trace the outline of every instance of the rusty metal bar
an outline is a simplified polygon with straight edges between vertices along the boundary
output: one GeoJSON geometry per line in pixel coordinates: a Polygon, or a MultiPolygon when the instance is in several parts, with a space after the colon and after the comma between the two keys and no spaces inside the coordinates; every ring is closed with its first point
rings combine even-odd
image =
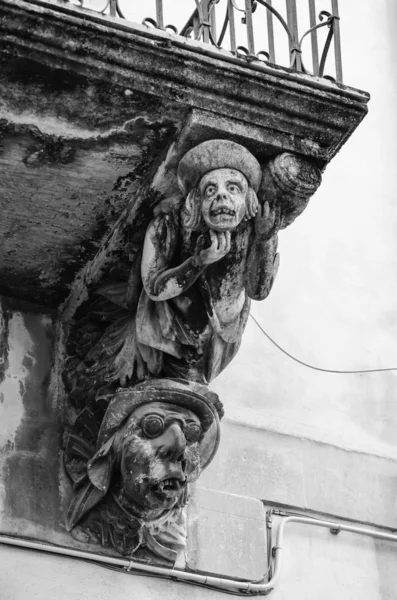
{"type": "Polygon", "coordinates": [[[235,53],[237,48],[236,38],[235,23],[235,19],[234,8],[232,2],[232,0],[228,0],[228,14],[229,18],[230,36],[230,46],[231,52],[235,53]]]}
{"type": "Polygon", "coordinates": [[[245,0],[245,20],[247,31],[247,39],[249,55],[255,55],[255,46],[253,26],[252,11],[252,0],[245,0]]]}
{"type": "Polygon", "coordinates": [[[289,43],[290,53],[292,52],[294,47],[299,39],[297,15],[296,0],[286,0],[287,18],[287,23],[292,35],[294,42],[289,38],[289,43]]]}
{"type": "Polygon", "coordinates": [[[116,17],[117,15],[117,0],[110,0],[109,5],[109,15],[112,17],[116,17]]]}
{"type": "Polygon", "coordinates": [[[343,81],[343,75],[341,53],[340,23],[339,14],[338,4],[338,0],[332,0],[332,14],[334,17],[333,23],[334,33],[334,43],[335,61],[336,77],[336,81],[342,83],[343,81]]]}
{"type": "Polygon", "coordinates": [[[164,27],[164,19],[163,4],[163,0],[156,0],[156,17],[157,27],[163,29],[164,27]]]}
{"type": "MultiPolygon", "coordinates": [[[[313,74],[317,76],[319,72],[319,60],[318,41],[317,30],[313,30],[310,35],[311,35],[312,59],[313,70],[313,74]]],[[[309,0],[310,27],[312,28],[316,26],[316,9],[315,0],[309,0]]]]}
{"type": "Polygon", "coordinates": [[[203,22],[201,23],[202,27],[202,38],[205,43],[209,43],[210,41],[210,33],[209,28],[210,24],[209,17],[209,0],[201,0],[202,11],[203,17],[203,22]]]}
{"type": "Polygon", "coordinates": [[[287,23],[293,39],[289,38],[289,43],[291,58],[291,62],[290,66],[300,72],[303,70],[302,65],[301,50],[299,42],[298,22],[297,13],[296,0],[286,0],[287,16],[287,23]]]}
{"type": "Polygon", "coordinates": [[[213,2],[210,13],[210,25],[211,23],[210,29],[212,37],[212,38],[215,42],[217,38],[216,16],[216,12],[215,5],[213,2]]]}
{"type": "Polygon", "coordinates": [[[200,21],[198,16],[194,16],[193,19],[193,25],[194,39],[197,40],[199,39],[200,33],[200,21]]]}
{"type": "MultiPolygon", "coordinates": [[[[269,61],[274,64],[276,63],[275,46],[274,34],[273,19],[273,14],[270,10],[266,9],[267,27],[268,39],[269,61]]],[[[268,0],[268,4],[272,7],[272,0],[268,0]]]]}

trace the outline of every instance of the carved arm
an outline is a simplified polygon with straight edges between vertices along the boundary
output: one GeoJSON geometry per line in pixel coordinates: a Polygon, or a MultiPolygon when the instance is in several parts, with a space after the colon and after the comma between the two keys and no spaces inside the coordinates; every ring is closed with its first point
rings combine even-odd
{"type": "Polygon", "coordinates": [[[278,239],[276,234],[270,240],[264,241],[255,237],[248,255],[247,263],[246,280],[245,282],[247,295],[252,299],[257,300],[262,300],[266,298],[270,292],[279,267],[279,255],[277,252],[278,239]]]}
{"type": "Polygon", "coordinates": [[[180,265],[170,268],[178,245],[179,238],[178,223],[169,215],[159,215],[149,225],[146,233],[143,251],[141,270],[143,284],[146,292],[151,299],[157,301],[167,300],[178,296],[191,287],[206,266],[195,256],[190,257],[180,265]]]}
{"type": "Polygon", "coordinates": [[[259,209],[254,219],[254,230],[252,234],[253,238],[247,260],[246,283],[246,290],[249,297],[255,300],[262,300],[266,298],[270,292],[278,269],[279,261],[279,256],[277,253],[277,247],[278,243],[277,232],[280,227],[280,208],[277,206],[271,208],[268,202],[265,202],[259,209]]]}

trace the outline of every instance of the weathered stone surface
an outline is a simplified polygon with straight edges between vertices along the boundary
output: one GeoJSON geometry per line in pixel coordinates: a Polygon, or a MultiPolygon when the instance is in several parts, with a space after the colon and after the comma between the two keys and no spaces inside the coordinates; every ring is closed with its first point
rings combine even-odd
{"type": "Polygon", "coordinates": [[[66,296],[71,282],[82,265],[95,254],[96,244],[105,235],[136,190],[135,184],[157,159],[185,118],[188,110],[205,111],[194,144],[209,138],[222,137],[245,143],[261,161],[284,150],[300,153],[324,166],[343,144],[366,113],[367,95],[330,82],[259,64],[248,64],[222,51],[212,52],[208,46],[160,31],[110,18],[55,1],[38,0],[34,2],[0,0],[0,88],[3,100],[0,109],[0,121],[4,139],[0,159],[6,175],[3,181],[2,224],[7,235],[0,250],[0,270],[3,293],[57,306],[66,296]]]}
{"type": "Polygon", "coordinates": [[[204,473],[200,481],[201,486],[229,493],[258,498],[266,502],[314,511],[383,527],[397,528],[397,515],[395,510],[396,494],[397,461],[364,453],[351,451],[306,439],[285,435],[224,420],[222,426],[222,442],[210,470],[204,473]]]}
{"type": "Polygon", "coordinates": [[[58,473],[58,461],[60,434],[58,427],[58,419],[51,378],[54,361],[54,331],[51,316],[13,311],[4,309],[0,315],[0,329],[2,356],[0,382],[0,525],[2,532],[24,533],[24,523],[29,522],[31,527],[43,528],[50,532],[58,527],[59,516],[58,473]]]}
{"type": "Polygon", "coordinates": [[[175,130],[183,113],[175,117],[172,108],[162,106],[161,100],[139,93],[124,94],[125,88],[96,82],[76,73],[53,69],[28,60],[7,60],[1,55],[2,65],[0,77],[2,104],[0,111],[0,164],[2,171],[2,193],[0,199],[2,218],[0,226],[0,290],[5,294],[55,306],[64,298],[77,271],[97,250],[98,244],[128,202],[127,189],[130,194],[175,130]]]}
{"type": "Polygon", "coordinates": [[[266,515],[263,503],[255,499],[228,494],[203,488],[197,485],[188,506],[188,541],[186,566],[193,571],[212,573],[222,576],[252,580],[262,579],[267,569],[266,524],[266,515]]]}

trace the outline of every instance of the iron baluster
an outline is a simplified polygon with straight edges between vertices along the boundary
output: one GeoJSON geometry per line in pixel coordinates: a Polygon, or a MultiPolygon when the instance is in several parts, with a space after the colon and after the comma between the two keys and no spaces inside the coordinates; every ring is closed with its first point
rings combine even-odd
{"type": "Polygon", "coordinates": [[[245,21],[247,29],[247,36],[248,48],[249,56],[255,56],[255,49],[254,34],[253,27],[252,8],[253,10],[252,4],[253,4],[252,0],[245,0],[245,21]]]}
{"type": "Polygon", "coordinates": [[[215,4],[219,2],[219,0],[216,2],[213,1],[211,5],[209,14],[210,28],[210,34],[212,38],[212,42],[214,45],[218,45],[216,42],[217,34],[216,21],[216,17],[215,4]]]}
{"type": "MultiPolygon", "coordinates": [[[[312,54],[312,74],[323,78],[326,61],[333,40],[334,45],[336,81],[342,83],[341,45],[338,0],[329,0],[332,6],[332,12],[321,11],[319,17],[320,23],[316,22],[316,0],[308,0],[310,27],[299,40],[297,4],[297,0],[286,0],[286,20],[274,6],[272,0],[226,0],[226,12],[218,40],[217,37],[216,6],[222,0],[191,0],[196,6],[187,22],[181,29],[179,35],[188,36],[193,35],[197,39],[221,49],[229,27],[230,51],[237,56],[252,60],[265,58],[268,63],[276,64],[276,48],[274,30],[274,17],[278,20],[287,34],[290,54],[290,68],[300,72],[307,73],[303,60],[302,42],[310,34],[312,54]],[[255,49],[256,43],[254,32],[254,14],[258,4],[266,8],[268,51],[263,50],[257,53],[255,49]],[[238,45],[235,16],[235,11],[242,12],[242,23],[246,25],[247,47],[238,45]],[[320,56],[317,29],[326,26],[330,29],[320,56]],[[237,6],[240,2],[244,7],[237,6]]],[[[164,0],[155,0],[155,9],[156,17],[152,16],[144,19],[142,24],[178,34],[177,28],[173,25],[164,25],[164,0]]],[[[115,18],[126,18],[120,8],[120,0],[105,0],[105,8],[95,10],[100,13],[115,18]]],[[[74,5],[77,1],[84,8],[88,0],[73,0],[74,5]]],[[[64,1],[72,4],[72,0],[64,1]]],[[[299,3],[303,6],[303,0],[299,3]]]]}
{"type": "Polygon", "coordinates": [[[294,68],[298,71],[302,71],[301,48],[299,43],[298,24],[297,15],[296,0],[286,0],[287,15],[287,19],[288,27],[291,33],[289,40],[289,44],[291,57],[291,68],[294,68]]]}
{"type": "Polygon", "coordinates": [[[230,44],[231,50],[234,54],[236,52],[237,46],[236,40],[235,21],[234,9],[233,5],[232,0],[228,0],[228,15],[229,19],[230,35],[230,44]]]}
{"type": "Polygon", "coordinates": [[[163,0],[156,0],[156,17],[157,27],[161,29],[164,29],[164,19],[163,4],[163,0]]]}
{"type": "Polygon", "coordinates": [[[322,77],[324,76],[325,65],[331,43],[334,33],[334,19],[332,15],[325,11],[320,12],[320,17],[321,21],[326,15],[328,17],[326,22],[322,24],[317,26],[318,28],[322,25],[329,25],[329,31],[324,47],[320,63],[319,70],[319,76],[322,77]]]}
{"type": "Polygon", "coordinates": [[[209,20],[209,4],[210,0],[201,0],[202,14],[201,27],[202,25],[202,35],[204,43],[210,43],[210,30],[211,24],[209,20]]]}
{"type": "MultiPolygon", "coordinates": [[[[275,46],[274,36],[273,21],[273,13],[269,10],[267,10],[266,13],[267,25],[268,41],[269,57],[269,61],[274,64],[276,63],[275,46]]],[[[269,5],[272,5],[272,0],[268,0],[269,5]]]]}
{"type": "Polygon", "coordinates": [[[117,15],[117,0],[110,0],[109,7],[109,15],[112,17],[116,17],[117,15]]]}
{"type": "Polygon", "coordinates": [[[317,76],[319,72],[319,59],[318,44],[317,29],[314,29],[316,25],[316,9],[315,0],[309,0],[309,10],[310,20],[311,36],[312,58],[313,74],[317,76]]]}
{"type": "Polygon", "coordinates": [[[340,21],[338,5],[338,0],[332,0],[332,14],[334,18],[332,23],[334,35],[334,44],[335,60],[336,78],[337,82],[343,82],[343,76],[341,54],[340,24],[340,21]]]}
{"type": "Polygon", "coordinates": [[[221,32],[216,44],[218,48],[220,48],[222,44],[224,38],[229,24],[230,19],[229,14],[229,6],[228,4],[225,17],[221,32]]]}

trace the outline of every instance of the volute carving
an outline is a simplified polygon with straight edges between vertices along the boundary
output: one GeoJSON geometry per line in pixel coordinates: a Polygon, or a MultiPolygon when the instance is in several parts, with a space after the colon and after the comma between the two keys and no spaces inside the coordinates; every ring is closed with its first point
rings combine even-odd
{"type": "Polygon", "coordinates": [[[183,548],[185,539],[184,515],[189,483],[196,480],[214,456],[219,440],[219,420],[223,413],[221,402],[206,386],[228,365],[238,351],[248,316],[251,299],[262,300],[269,294],[278,269],[277,232],[292,222],[302,212],[321,181],[320,170],[303,159],[287,153],[272,158],[263,167],[247,149],[232,141],[212,140],[198,145],[183,156],[176,171],[180,193],[157,204],[142,241],[131,245],[117,269],[93,294],[77,316],[69,337],[67,362],[64,375],[71,417],[65,434],[65,467],[74,485],[66,516],[66,526],[78,539],[113,546],[121,553],[130,555],[144,547],[161,558],[172,561],[183,548]]]}

